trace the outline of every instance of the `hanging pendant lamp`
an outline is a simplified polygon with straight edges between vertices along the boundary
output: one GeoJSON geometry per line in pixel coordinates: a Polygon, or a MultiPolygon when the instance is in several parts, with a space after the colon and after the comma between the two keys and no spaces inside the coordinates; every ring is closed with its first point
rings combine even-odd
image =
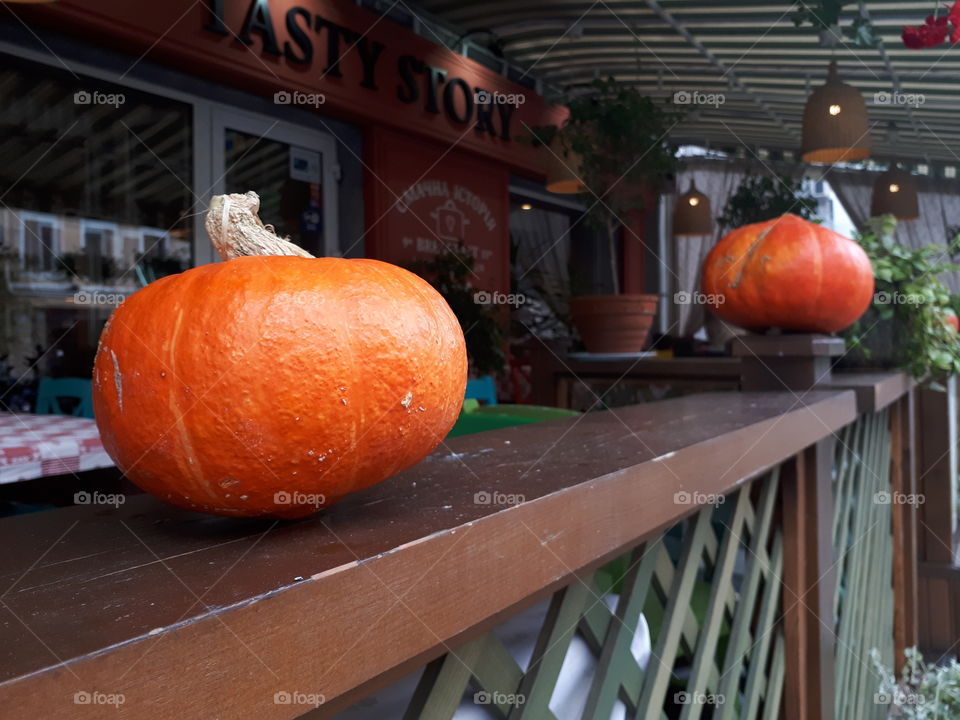
{"type": "Polygon", "coordinates": [[[711,235],[713,231],[713,222],[709,197],[697,190],[693,180],[691,179],[689,190],[678,197],[674,208],[673,219],[673,237],[697,237],[711,235]]]}
{"type": "Polygon", "coordinates": [[[555,136],[548,149],[546,181],[546,190],[553,193],[562,194],[575,194],[586,191],[586,187],[580,178],[581,157],[572,151],[565,151],[559,137],[555,136]]]}
{"type": "Polygon", "coordinates": [[[838,75],[836,62],[832,60],[825,83],[809,96],[804,111],[801,154],[803,161],[829,163],[848,162],[870,157],[870,129],[865,102],[861,94],[856,88],[841,81],[838,75]]]}
{"type": "Polygon", "coordinates": [[[887,214],[892,214],[899,220],[911,220],[919,217],[918,196],[916,181],[910,173],[894,165],[877,177],[874,184],[871,206],[871,218],[887,214]]]}

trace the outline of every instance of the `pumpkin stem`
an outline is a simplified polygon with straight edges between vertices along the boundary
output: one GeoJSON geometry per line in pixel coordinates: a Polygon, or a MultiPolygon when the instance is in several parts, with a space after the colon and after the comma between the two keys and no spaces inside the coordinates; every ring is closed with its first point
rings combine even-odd
{"type": "Polygon", "coordinates": [[[258,215],[260,200],[256,192],[250,191],[245,194],[218,195],[212,198],[205,222],[205,226],[213,246],[223,261],[243,256],[276,256],[281,255],[311,258],[315,257],[288,240],[279,237],[262,223],[258,215]]]}

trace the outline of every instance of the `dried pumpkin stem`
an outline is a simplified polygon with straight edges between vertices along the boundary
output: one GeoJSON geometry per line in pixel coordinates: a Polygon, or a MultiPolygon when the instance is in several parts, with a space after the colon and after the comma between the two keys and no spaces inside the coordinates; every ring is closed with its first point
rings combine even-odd
{"type": "Polygon", "coordinates": [[[260,204],[259,196],[253,190],[243,194],[218,195],[212,198],[205,222],[205,226],[212,244],[223,261],[244,256],[276,256],[281,255],[311,258],[315,257],[293,243],[276,235],[271,226],[264,226],[258,215],[260,204]]]}

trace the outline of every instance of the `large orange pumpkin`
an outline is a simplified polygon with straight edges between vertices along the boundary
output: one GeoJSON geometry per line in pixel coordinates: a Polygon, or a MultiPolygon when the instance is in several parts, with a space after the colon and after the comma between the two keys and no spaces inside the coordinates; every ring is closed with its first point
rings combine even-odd
{"type": "Polygon", "coordinates": [[[207,226],[223,256],[237,258],[199,267],[157,281],[132,295],[114,312],[102,334],[94,368],[94,409],[105,448],[121,470],[140,487],[178,506],[224,515],[300,517],[417,462],[434,449],[454,424],[463,402],[467,365],[464,340],[458,321],[442,297],[426,281],[399,267],[369,259],[314,258],[275,237],[256,219],[251,228],[247,211],[257,208],[256,196],[231,196],[215,203],[207,226]],[[287,252],[295,256],[241,257],[252,236],[260,251],[287,252]],[[229,238],[229,229],[245,222],[249,227],[229,238]]]}
{"type": "Polygon", "coordinates": [[[872,266],[864,250],[855,242],[829,229],[788,213],[774,220],[744,226],[729,233],[711,250],[704,262],[702,277],[702,289],[712,310],[722,319],[750,330],[760,331],[775,327],[799,332],[834,332],[848,327],[864,313],[871,303],[874,289],[872,266]]]}

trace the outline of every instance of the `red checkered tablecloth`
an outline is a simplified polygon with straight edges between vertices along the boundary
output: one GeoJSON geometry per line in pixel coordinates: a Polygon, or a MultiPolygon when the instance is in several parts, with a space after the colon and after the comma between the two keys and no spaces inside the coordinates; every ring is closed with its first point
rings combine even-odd
{"type": "Polygon", "coordinates": [[[0,484],[32,479],[47,476],[65,474],[112,466],[113,462],[105,452],[94,420],[69,416],[0,413],[0,484]]]}

